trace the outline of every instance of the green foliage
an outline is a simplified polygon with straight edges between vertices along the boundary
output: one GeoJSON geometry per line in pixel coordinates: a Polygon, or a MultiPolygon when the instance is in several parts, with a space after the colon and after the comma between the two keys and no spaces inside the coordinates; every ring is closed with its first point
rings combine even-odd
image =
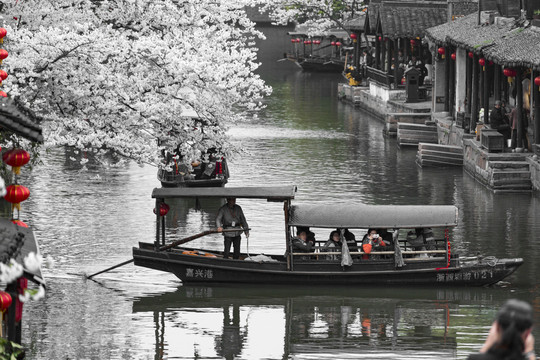
{"type": "Polygon", "coordinates": [[[0,360],[14,360],[23,359],[25,355],[25,352],[22,346],[16,343],[0,337],[0,360]]]}
{"type": "Polygon", "coordinates": [[[536,9],[535,11],[534,9],[534,15],[540,15],[540,9],[536,9]]]}

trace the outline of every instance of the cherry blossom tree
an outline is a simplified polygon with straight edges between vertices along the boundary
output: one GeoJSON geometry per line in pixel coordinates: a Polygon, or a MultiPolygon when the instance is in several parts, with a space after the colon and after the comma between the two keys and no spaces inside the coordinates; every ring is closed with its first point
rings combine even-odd
{"type": "Polygon", "coordinates": [[[366,6],[362,0],[275,0],[266,4],[263,8],[264,11],[268,11],[275,24],[281,25],[285,25],[289,23],[295,23],[304,26],[307,36],[322,36],[327,35],[330,29],[337,28],[345,29],[344,23],[366,9],[366,6]]]}
{"type": "Polygon", "coordinates": [[[8,31],[4,45],[10,54],[2,67],[10,74],[3,87],[8,94],[47,119],[43,126],[47,146],[71,146],[100,153],[112,151],[142,163],[158,164],[160,155],[157,139],[169,146],[183,144],[182,151],[186,159],[197,157],[206,149],[214,147],[228,155],[234,150],[224,133],[238,120],[253,116],[262,106],[260,100],[271,91],[254,72],[257,68],[255,38],[263,36],[246,16],[244,7],[255,2],[246,0],[154,0],[57,0],[53,1],[31,0],[10,0],[2,9],[3,25],[8,31]]]}

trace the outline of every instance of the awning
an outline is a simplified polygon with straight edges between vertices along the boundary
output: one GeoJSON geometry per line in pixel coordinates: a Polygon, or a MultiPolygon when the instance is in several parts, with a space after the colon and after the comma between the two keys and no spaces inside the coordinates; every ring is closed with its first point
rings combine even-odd
{"type": "Polygon", "coordinates": [[[163,199],[172,198],[228,198],[226,197],[242,198],[265,199],[273,201],[281,201],[294,199],[296,188],[293,184],[288,186],[262,187],[226,187],[204,188],[181,187],[177,188],[155,188],[152,193],[152,198],[159,198],[163,199]]]}
{"type": "Polygon", "coordinates": [[[352,204],[336,204],[328,205],[322,204],[320,205],[295,205],[291,207],[289,225],[328,228],[360,228],[364,229],[371,228],[390,228],[447,227],[457,226],[458,207],[448,205],[428,205],[424,206],[410,205],[374,205],[352,204]]]}

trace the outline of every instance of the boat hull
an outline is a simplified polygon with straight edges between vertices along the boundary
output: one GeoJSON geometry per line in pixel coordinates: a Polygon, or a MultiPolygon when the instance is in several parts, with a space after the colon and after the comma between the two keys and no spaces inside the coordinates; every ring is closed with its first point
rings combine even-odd
{"type": "Polygon", "coordinates": [[[460,264],[458,259],[453,259],[449,267],[445,268],[439,259],[408,263],[405,267],[396,269],[393,264],[393,260],[366,260],[356,259],[351,267],[341,267],[339,261],[323,261],[313,260],[296,262],[292,270],[288,270],[286,260],[281,255],[281,261],[260,263],[251,261],[224,259],[217,257],[186,255],[177,250],[169,251],[156,251],[146,246],[132,249],[135,265],[172,273],[185,283],[252,283],[314,285],[424,285],[453,286],[485,286],[493,284],[503,279],[515,271],[522,263],[523,259],[501,259],[483,262],[460,264]]]}

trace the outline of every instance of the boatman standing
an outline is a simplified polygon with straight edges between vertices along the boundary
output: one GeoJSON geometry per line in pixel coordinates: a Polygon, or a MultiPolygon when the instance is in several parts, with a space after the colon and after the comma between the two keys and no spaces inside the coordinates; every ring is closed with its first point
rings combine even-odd
{"type": "MultiPolygon", "coordinates": [[[[217,215],[216,220],[217,231],[221,232],[226,228],[243,227],[245,235],[249,237],[248,224],[243,213],[242,208],[238,205],[236,205],[236,198],[229,197],[227,199],[227,203],[220,208],[217,215]]],[[[232,243],[234,248],[233,259],[239,259],[241,236],[242,231],[224,232],[224,257],[225,259],[229,257],[231,244],[232,243]]]]}

